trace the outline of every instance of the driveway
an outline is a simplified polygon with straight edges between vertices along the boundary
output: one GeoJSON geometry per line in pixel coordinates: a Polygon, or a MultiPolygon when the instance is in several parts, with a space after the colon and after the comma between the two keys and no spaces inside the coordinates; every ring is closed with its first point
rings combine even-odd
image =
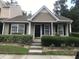
{"type": "Polygon", "coordinates": [[[49,55],[2,55],[1,53],[0,58],[1,59],[75,59],[75,56],[61,56],[49,55]]]}

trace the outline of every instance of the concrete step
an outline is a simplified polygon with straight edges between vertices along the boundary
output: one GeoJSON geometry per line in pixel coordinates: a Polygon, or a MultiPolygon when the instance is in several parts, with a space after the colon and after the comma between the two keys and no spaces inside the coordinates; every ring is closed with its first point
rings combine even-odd
{"type": "Polygon", "coordinates": [[[44,55],[41,53],[28,53],[28,55],[44,55]]]}
{"type": "Polygon", "coordinates": [[[35,46],[41,46],[41,43],[36,42],[38,43],[33,43],[30,45],[35,46]]]}
{"type": "Polygon", "coordinates": [[[42,46],[30,46],[30,49],[42,49],[42,46]]]}
{"type": "Polygon", "coordinates": [[[31,49],[29,51],[30,54],[42,54],[42,50],[41,50],[35,49],[37,50],[33,49],[35,50],[31,49]]]}
{"type": "Polygon", "coordinates": [[[41,43],[41,39],[34,39],[33,42],[41,43]]]}

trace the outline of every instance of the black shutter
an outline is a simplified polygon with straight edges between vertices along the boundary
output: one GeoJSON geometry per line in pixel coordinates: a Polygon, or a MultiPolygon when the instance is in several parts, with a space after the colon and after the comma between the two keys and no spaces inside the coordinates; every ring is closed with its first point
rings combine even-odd
{"type": "Polygon", "coordinates": [[[44,35],[44,24],[42,24],[42,35],[44,35]]]}
{"type": "Polygon", "coordinates": [[[11,24],[9,24],[9,35],[11,32],[11,24]]]}
{"type": "Polygon", "coordinates": [[[27,29],[26,25],[27,27],[27,24],[25,24],[25,34],[27,34],[26,31],[27,33],[26,29],[27,29]]]}

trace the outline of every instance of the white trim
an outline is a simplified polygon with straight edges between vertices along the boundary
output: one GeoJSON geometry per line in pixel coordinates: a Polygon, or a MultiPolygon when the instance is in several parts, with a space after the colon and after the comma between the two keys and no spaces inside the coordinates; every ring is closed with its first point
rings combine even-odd
{"type": "Polygon", "coordinates": [[[60,20],[57,22],[68,22],[72,23],[74,21],[72,20],[60,20]]]}
{"type": "Polygon", "coordinates": [[[66,36],[69,36],[68,29],[68,23],[66,26],[66,36]]]}
{"type": "Polygon", "coordinates": [[[41,31],[40,35],[41,34],[40,36],[42,37],[42,23],[40,26],[40,33],[41,31]]]}
{"type": "Polygon", "coordinates": [[[39,22],[43,23],[47,23],[54,22],[58,22],[56,21],[31,21],[34,22],[41,23],[39,22]]]}
{"type": "Polygon", "coordinates": [[[31,33],[31,22],[29,22],[29,36],[31,33]]]}
{"type": "Polygon", "coordinates": [[[53,27],[54,28],[52,21],[51,24],[51,33],[52,37],[54,34],[53,29],[54,31],[53,27]]]}
{"type": "Polygon", "coordinates": [[[2,21],[5,22],[13,22],[11,23],[16,22],[27,23],[29,22],[27,21],[2,21]]]}
{"type": "Polygon", "coordinates": [[[72,24],[69,24],[70,30],[70,34],[72,32],[71,25],[72,24]]]}
{"type": "Polygon", "coordinates": [[[3,23],[2,35],[4,35],[5,23],[3,23]]]}

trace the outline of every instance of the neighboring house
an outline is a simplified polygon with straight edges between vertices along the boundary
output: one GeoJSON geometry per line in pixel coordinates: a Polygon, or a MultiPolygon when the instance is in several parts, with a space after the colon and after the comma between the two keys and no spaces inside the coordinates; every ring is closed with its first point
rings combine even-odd
{"type": "Polygon", "coordinates": [[[3,27],[2,34],[5,35],[12,34],[10,35],[14,34],[18,34],[29,35],[33,35],[34,39],[36,37],[40,37],[44,35],[48,36],[49,35],[53,36],[57,35],[64,36],[69,36],[69,35],[71,32],[71,26],[72,20],[71,20],[68,18],[61,16],[55,15],[46,7],[44,6],[38,10],[32,17],[28,19],[28,17],[26,16],[18,16],[10,19],[4,20],[2,21],[3,25],[3,27]]]}
{"type": "Polygon", "coordinates": [[[11,18],[15,17],[19,15],[22,15],[22,11],[20,6],[14,2],[13,3],[7,2],[2,1],[4,0],[0,0],[0,18],[11,18]]]}
{"type": "MultiPolygon", "coordinates": [[[[22,12],[21,8],[17,3],[13,2],[12,3],[3,1],[4,0],[0,0],[0,21],[4,20],[5,19],[9,19],[17,16],[22,15],[22,12]]],[[[2,34],[3,23],[1,21],[0,24],[0,34],[2,34]]]]}

